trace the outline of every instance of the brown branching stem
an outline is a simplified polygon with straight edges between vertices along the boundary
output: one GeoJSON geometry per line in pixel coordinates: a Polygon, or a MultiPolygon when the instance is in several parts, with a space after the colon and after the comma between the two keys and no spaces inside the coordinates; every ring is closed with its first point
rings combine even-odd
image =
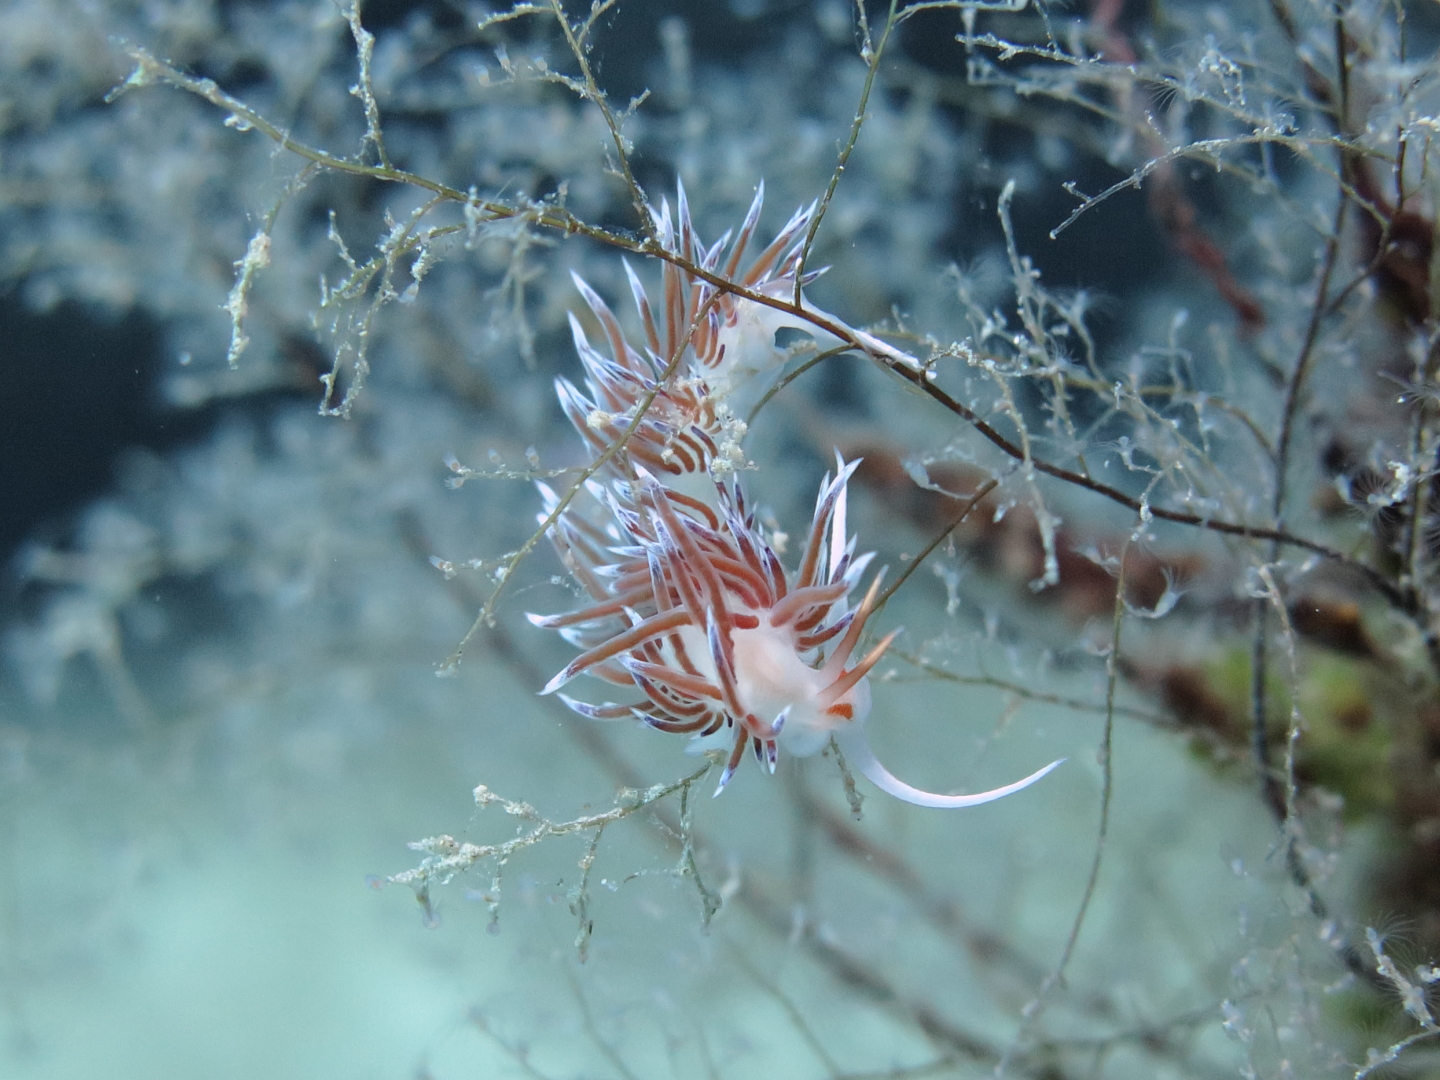
{"type": "MultiPolygon", "coordinates": [[[[865,354],[966,423],[1003,454],[1042,473],[1149,517],[1244,539],[1270,541],[1274,552],[1283,546],[1305,550],[1355,572],[1396,608],[1414,617],[1420,613],[1416,591],[1399,587],[1375,568],[1336,549],[1288,532],[1278,520],[1273,528],[1226,521],[1149,504],[1082,473],[1034,457],[937,384],[932,368],[879,355],[848,326],[798,302],[757,294],[662,247],[652,236],[640,239],[588,224],[558,204],[515,204],[477,199],[468,193],[389,164],[378,144],[381,164],[335,155],[302,143],[208,79],[189,76],[137,46],[128,47],[137,66],[131,76],[109,96],[160,81],[199,96],[228,113],[237,127],[254,129],[315,168],[416,188],[431,193],[431,206],[446,202],[466,207],[478,223],[518,219],[565,236],[578,235],[632,253],[659,258],[733,296],[782,311],[840,340],[843,349],[865,354]]],[[[641,424],[654,397],[653,393],[641,401],[627,430],[590,465],[564,494],[551,517],[503,565],[499,581],[486,598],[471,629],[440,671],[453,670],[463,651],[483,627],[493,627],[493,613],[513,573],[589,478],[622,449],[628,436],[641,424]]],[[[642,192],[630,173],[619,126],[588,69],[583,42],[577,38],[562,13],[557,11],[584,76],[583,96],[599,104],[616,143],[620,164],[644,229],[651,227],[642,192]]],[[[941,1043],[969,1057],[978,1049],[971,1040],[921,1009],[916,1022],[941,1043]]],[[[811,940],[814,950],[849,981],[874,993],[884,984],[878,977],[855,969],[830,946],[811,940]]],[[[1295,375],[1286,415],[1291,418],[1314,342],[1313,329],[1295,375]]],[[[397,256],[418,242],[409,235],[369,274],[388,270],[397,256]]],[[[1341,176],[1342,199],[1356,200],[1372,217],[1378,212],[1341,176]]],[[[1284,476],[1288,447],[1287,424],[1276,447],[1277,475],[1284,476]]],[[[429,240],[465,230],[466,225],[428,229],[429,240]]],[[[660,384],[677,370],[682,353],[670,358],[660,384]]],[[[874,47],[868,57],[872,82],[881,49],[874,47]]],[[[1311,909],[1322,915],[1323,901],[1310,889],[1311,909]]],[[[1347,965],[1368,972],[1368,966],[1346,955],[1347,965]]],[[[845,151],[853,149],[863,105],[845,151]]],[[[1305,872],[1292,851],[1291,874],[1305,872]]],[[[843,172],[844,156],[832,177],[832,189],[843,172]]],[[[1318,303],[1312,328],[1327,305],[1318,303]]],[[[893,9],[885,33],[893,26],[893,9]]],[[[578,734],[585,726],[571,725],[578,734]]]]}
{"type": "MultiPolygon", "coordinates": [[[[1326,308],[1330,282],[1335,269],[1348,202],[1342,192],[1335,214],[1334,228],[1325,248],[1314,301],[1300,349],[1285,386],[1279,432],[1275,442],[1275,471],[1271,507],[1272,516],[1278,525],[1283,525],[1289,467],[1295,418],[1306,380],[1315,356],[1315,348],[1326,308]]],[[[1251,655],[1251,710],[1252,748],[1264,803],[1283,825],[1287,819],[1287,802],[1271,766],[1267,722],[1267,629],[1269,597],[1258,597],[1253,602],[1253,631],[1251,655]]],[[[1273,564],[1278,560],[1280,544],[1272,539],[1267,560],[1273,564]]]]}
{"type": "MultiPolygon", "coordinates": [[[[1294,884],[1305,894],[1310,913],[1321,923],[1329,919],[1329,910],[1303,858],[1296,831],[1294,763],[1295,743],[1299,735],[1298,718],[1292,720],[1287,741],[1286,768],[1283,777],[1276,774],[1271,755],[1268,722],[1268,625],[1271,608],[1277,612],[1287,643],[1293,640],[1284,603],[1271,569],[1278,562],[1281,543],[1272,537],[1266,562],[1259,574],[1268,587],[1252,601],[1253,621],[1251,656],[1251,747],[1263,802],[1282,830],[1287,870],[1294,884]]],[[[1276,449],[1271,511],[1278,528],[1283,528],[1290,460],[1296,416],[1314,360],[1321,326],[1331,308],[1329,292],[1340,249],[1340,239],[1350,201],[1345,185],[1341,185],[1331,234],[1327,239],[1313,301],[1302,343],[1285,385],[1276,449]]],[[[1375,973],[1351,941],[1341,940],[1336,951],[1349,970],[1373,984],[1375,973]]],[[[1392,602],[1414,616],[1423,614],[1419,593],[1392,586],[1398,596],[1392,602]]],[[[1342,76],[1341,102],[1345,102],[1344,73],[1347,68],[1342,20],[1336,18],[1337,66],[1342,76]]],[[[1291,686],[1292,712],[1297,688],[1291,686]]]]}

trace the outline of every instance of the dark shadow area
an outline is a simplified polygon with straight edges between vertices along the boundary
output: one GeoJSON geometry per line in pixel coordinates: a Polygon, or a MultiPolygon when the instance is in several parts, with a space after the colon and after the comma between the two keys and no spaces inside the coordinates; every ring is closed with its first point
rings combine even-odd
{"type": "Polygon", "coordinates": [[[135,445],[159,451],[200,436],[209,426],[211,414],[179,412],[162,406],[155,390],[160,361],[159,326],[142,314],[133,312],[114,319],[101,318],[78,304],[66,303],[45,314],[32,312],[14,295],[0,297],[0,441],[0,563],[8,563],[19,543],[46,524],[57,526],[113,483],[116,456],[135,445]]]}

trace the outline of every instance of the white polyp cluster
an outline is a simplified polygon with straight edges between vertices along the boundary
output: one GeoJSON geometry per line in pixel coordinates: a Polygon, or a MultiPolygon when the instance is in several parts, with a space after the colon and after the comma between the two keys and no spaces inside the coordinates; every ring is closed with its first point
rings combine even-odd
{"type": "MultiPolygon", "coordinates": [[[[795,321],[790,313],[734,297],[666,262],[661,303],[653,306],[633,272],[626,268],[645,336],[643,349],[630,344],[606,303],[578,277],[575,282],[608,341],[609,357],[596,350],[572,315],[572,334],[586,374],[587,396],[566,379],[556,380],[560,401],[576,429],[597,455],[624,438],[600,479],[589,482],[589,510],[566,508],[548,532],[566,568],[590,596],[587,606],[559,615],[530,617],[536,625],[557,630],[582,652],[542,690],[550,694],[582,674],[628,689],[633,700],[595,704],[560,695],[576,713],[594,720],[637,719],[659,730],[691,736],[693,749],[731,748],[716,794],[729,783],[747,746],[773,774],[781,747],[794,756],[812,755],[834,741],[865,776],[885,791],[920,806],[957,807],[985,803],[1025,787],[1054,768],[1058,761],[1009,786],[969,796],[923,792],[898,780],[875,759],[863,732],[872,705],[868,675],[899,632],[895,630],[866,652],[857,652],[868,619],[877,607],[881,570],[858,605],[849,600],[873,556],[857,554],[846,527],[847,484],[859,463],[837,459],[835,475],[824,478],[797,569],[789,572],[754,519],[733,469],[743,458],[744,426],[731,410],[736,393],[749,397],[779,365],[774,331],[795,321]],[[646,399],[651,404],[628,439],[626,433],[646,399]]],[[[682,187],[674,222],[664,201],[655,218],[655,232],[667,250],[707,272],[783,299],[793,295],[800,266],[798,238],[809,223],[814,206],[800,210],[745,270],[740,265],[759,220],[763,188],[732,245],[728,234],[708,249],[695,236],[682,187]]],[[[559,502],[542,484],[547,519],[559,502]]]]}

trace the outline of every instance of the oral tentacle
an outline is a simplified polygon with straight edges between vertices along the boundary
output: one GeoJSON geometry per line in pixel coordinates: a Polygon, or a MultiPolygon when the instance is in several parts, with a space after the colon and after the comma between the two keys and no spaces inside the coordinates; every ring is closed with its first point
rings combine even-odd
{"type": "Polygon", "coordinates": [[[890,795],[917,806],[936,808],[963,808],[976,806],[995,801],[1017,792],[1035,783],[1063,763],[1064,759],[1058,759],[1019,781],[987,791],[974,794],[950,795],[928,792],[914,787],[896,777],[879,762],[869,744],[863,729],[857,725],[837,731],[835,738],[848,763],[856,768],[878,788],[890,795]]]}

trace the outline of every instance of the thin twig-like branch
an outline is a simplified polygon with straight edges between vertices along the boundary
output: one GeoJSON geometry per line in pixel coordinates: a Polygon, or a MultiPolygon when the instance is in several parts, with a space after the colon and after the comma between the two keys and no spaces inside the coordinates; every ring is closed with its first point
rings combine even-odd
{"type": "Polygon", "coordinates": [[[529,1059],[529,1054],[525,1048],[514,1044],[501,1036],[492,1028],[484,1014],[478,1010],[472,1010],[467,1018],[473,1028],[484,1034],[502,1050],[530,1080],[551,1080],[553,1079],[537,1069],[529,1059]]]}
{"type": "MultiPolygon", "coordinates": [[[[852,955],[809,926],[799,934],[798,943],[819,968],[840,984],[877,1003],[928,1037],[937,1047],[946,1068],[968,1064],[991,1068],[1000,1060],[1000,1050],[947,1019],[926,1000],[908,996],[862,959],[852,955]]],[[[644,786],[643,776],[614,746],[598,725],[577,720],[565,709],[563,728],[620,789],[638,790],[644,786]]],[[[731,902],[782,941],[796,940],[792,907],[771,893],[757,875],[750,875],[731,902]]],[[[534,686],[542,677],[532,658],[518,649],[502,625],[489,630],[485,641],[523,684],[534,686]]],[[[650,835],[677,852],[683,848],[681,824],[672,803],[661,798],[648,807],[657,827],[650,835]]],[[[1049,1057],[1021,1052],[1011,1058],[1011,1068],[1040,1080],[1068,1080],[1072,1076],[1049,1057]]],[[[1019,974],[1038,978],[1038,968],[1017,953],[1007,957],[1005,944],[978,934],[972,943],[978,954],[1005,960],[1019,974]]],[[[865,868],[885,879],[898,870],[894,883],[912,899],[917,895],[906,883],[919,880],[914,871],[893,860],[865,868]]],[[[958,928],[954,907],[937,898],[935,908],[928,916],[937,927],[953,934],[958,928]]],[[[893,855],[889,850],[872,845],[855,849],[853,857],[868,864],[871,859],[864,853],[893,855]]],[[[926,1076],[939,1062],[933,1062],[896,1075],[926,1076]]],[[[1115,1013],[1096,999],[1086,1006],[1101,1016],[1115,1013]]],[[[472,600],[470,588],[458,585],[457,599],[464,605],[472,600]]],[[[696,849],[704,850],[708,845],[698,833],[690,839],[696,849]]],[[[883,1072],[874,1074],[856,1073],[856,1077],[890,1075],[883,1072]]],[[[417,558],[426,547],[422,544],[416,547],[417,558]]],[[[827,825],[828,817],[816,819],[827,825]]]]}
{"type": "Polygon", "coordinates": [[[865,118],[870,95],[886,45],[896,24],[897,0],[890,0],[888,13],[878,43],[873,41],[863,0],[856,0],[857,18],[862,36],[861,57],[867,64],[867,72],[848,136],[841,149],[837,162],[826,188],[811,219],[804,238],[796,271],[792,302],[797,307],[801,307],[801,293],[806,265],[822,222],[859,137],[865,118]]]}
{"type": "Polygon", "coordinates": [[[626,140],[608,99],[597,83],[582,39],[587,36],[596,18],[612,3],[598,4],[583,27],[578,38],[565,13],[560,0],[551,0],[552,9],[570,49],[581,71],[586,98],[599,109],[609,131],[616,150],[618,168],[627,186],[633,206],[643,231],[653,237],[654,223],[644,194],[632,172],[626,140]]]}
{"type": "Polygon", "coordinates": [[[623,1080],[640,1080],[620,1056],[614,1045],[605,1037],[596,1021],[588,1000],[579,982],[571,971],[569,975],[572,992],[580,1012],[584,1030],[605,1060],[609,1062],[623,1080]]]}
{"type": "Polygon", "coordinates": [[[838,355],[852,351],[851,347],[847,344],[839,347],[823,351],[809,357],[793,370],[774,382],[751,410],[745,419],[747,427],[753,426],[757,417],[764,407],[780,392],[801,376],[823,361],[838,355]]]}
{"type": "Polygon", "coordinates": [[[998,481],[992,478],[981,485],[979,489],[964,503],[942,530],[913,558],[888,589],[881,594],[875,605],[875,610],[882,608],[925,560],[963,523],[978,504],[998,486],[998,481]]]}
{"type": "Polygon", "coordinates": [[[728,950],[732,959],[759,988],[776,1001],[806,1045],[820,1062],[832,1079],[843,1074],[841,1068],[789,995],[776,983],[765,975],[739,946],[730,941],[728,950]]]}
{"type": "MultiPolygon", "coordinates": [[[[1283,523],[1294,420],[1305,382],[1313,360],[1320,327],[1326,310],[1329,285],[1337,260],[1340,232],[1344,222],[1348,202],[1342,191],[1335,215],[1335,228],[1327,241],[1316,291],[1302,344],[1285,386],[1279,431],[1276,439],[1275,465],[1271,509],[1276,525],[1283,523]]],[[[1254,600],[1251,654],[1251,743],[1264,801],[1279,820],[1284,820],[1286,803],[1271,769],[1267,723],[1267,631],[1269,599],[1262,597],[1254,600]]],[[[1280,544],[1272,540],[1269,547],[1269,563],[1277,562],[1280,544]]]]}
{"type": "Polygon", "coordinates": [[[1048,998],[1056,986],[1061,984],[1086,920],[1096,889],[1108,839],[1113,788],[1113,768],[1112,757],[1116,694],[1118,687],[1121,638],[1127,607],[1125,596],[1126,558],[1134,538],[1132,534],[1121,549],[1116,577],[1116,591],[1110,648],[1107,658],[1106,710],[1100,745],[1097,754],[1102,776],[1100,809],[1094,853],[1077,912],[1055,967],[1046,977],[1033,1001],[1025,1008],[1019,1029],[1009,1043],[995,1070],[997,1080],[1002,1076],[1041,1015],[1048,998]]]}
{"type": "Polygon", "coordinates": [[[1342,192],[1336,209],[1333,230],[1326,243],[1316,294],[1300,349],[1285,388],[1279,432],[1275,442],[1276,471],[1271,510],[1277,524],[1283,522],[1288,480],[1288,472],[1295,417],[1307,377],[1314,360],[1320,329],[1327,307],[1327,300],[1331,278],[1335,269],[1349,201],[1342,192]]]}
{"type": "Polygon", "coordinates": [[[1028,701],[1059,706],[1076,711],[1103,714],[1111,707],[1116,716],[1127,716],[1170,731],[1176,728],[1175,723],[1163,715],[1123,706],[1085,700],[1037,690],[1029,686],[987,675],[963,675],[949,671],[920,657],[892,648],[887,653],[921,670],[929,677],[962,685],[992,688],[1028,701]]]}
{"type": "Polygon", "coordinates": [[[496,844],[482,845],[458,841],[446,834],[414,842],[409,847],[427,854],[421,865],[386,878],[389,883],[422,888],[432,882],[444,883],[486,859],[507,859],[518,852],[553,837],[600,830],[695,784],[713,768],[715,762],[707,757],[706,764],[694,772],[671,782],[654,785],[642,791],[626,788],[622,801],[610,810],[561,822],[554,822],[541,818],[529,804],[510,802],[481,785],[475,789],[475,802],[480,808],[497,803],[511,816],[535,822],[534,827],[518,836],[496,844]]]}

